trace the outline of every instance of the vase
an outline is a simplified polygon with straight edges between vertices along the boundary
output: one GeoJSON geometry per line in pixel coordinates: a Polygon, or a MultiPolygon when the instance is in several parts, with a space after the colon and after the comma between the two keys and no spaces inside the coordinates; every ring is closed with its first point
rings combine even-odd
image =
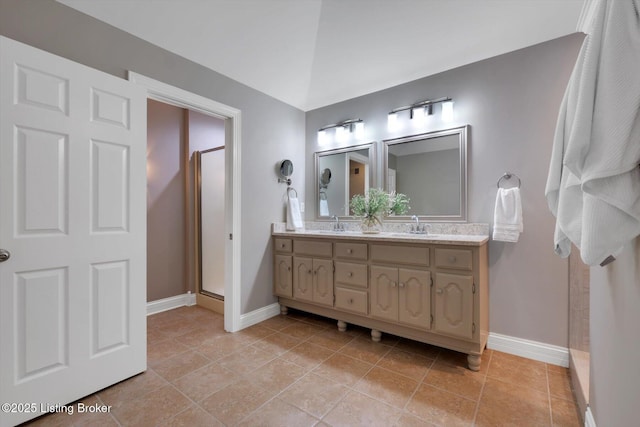
{"type": "Polygon", "coordinates": [[[379,217],[375,216],[371,217],[363,217],[361,224],[361,230],[363,234],[376,234],[381,232],[382,228],[382,222],[379,217]]]}

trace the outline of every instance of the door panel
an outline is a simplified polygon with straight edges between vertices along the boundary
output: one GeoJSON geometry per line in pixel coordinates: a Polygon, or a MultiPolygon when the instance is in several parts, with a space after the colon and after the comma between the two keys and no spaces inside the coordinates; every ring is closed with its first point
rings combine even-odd
{"type": "Polygon", "coordinates": [[[68,225],[67,178],[69,173],[68,166],[68,136],[60,133],[39,129],[15,126],[15,140],[16,166],[17,170],[25,171],[16,177],[15,187],[14,191],[18,198],[16,217],[17,222],[16,233],[19,237],[31,234],[66,234],[68,225]]]}
{"type": "Polygon", "coordinates": [[[372,316],[384,319],[397,321],[398,317],[398,291],[397,287],[398,277],[398,269],[394,268],[377,266],[374,265],[370,267],[371,277],[370,283],[371,301],[371,307],[370,312],[372,316]]]}
{"type": "Polygon", "coordinates": [[[65,297],[68,291],[68,271],[65,267],[31,272],[20,272],[15,274],[14,290],[16,297],[16,335],[18,339],[16,353],[18,364],[18,371],[15,379],[20,383],[44,374],[67,367],[68,363],[68,346],[69,340],[66,322],[67,302],[65,297]]]}
{"type": "Polygon", "coordinates": [[[431,320],[431,302],[430,271],[407,269],[399,269],[399,321],[406,324],[419,327],[422,329],[429,329],[431,320]]]}
{"type": "Polygon", "coordinates": [[[464,338],[472,339],[473,333],[473,276],[453,274],[436,273],[435,314],[435,329],[439,332],[464,338]]]}
{"type": "Polygon", "coordinates": [[[332,306],[333,304],[333,261],[331,260],[313,259],[314,273],[314,284],[313,299],[316,303],[332,306]]]}
{"type": "Polygon", "coordinates": [[[289,255],[275,255],[275,294],[291,298],[293,294],[292,283],[292,257],[289,255]]]}
{"type": "MultiPolygon", "coordinates": [[[[13,256],[0,265],[0,401],[66,404],[146,370],[146,92],[129,82],[0,36],[0,247],[10,251],[13,256]]],[[[14,425],[41,414],[37,413],[0,413],[0,425],[14,425]]]]}
{"type": "Polygon", "coordinates": [[[293,288],[293,297],[297,299],[309,301],[313,301],[313,263],[311,258],[294,257],[293,288]]]}
{"type": "Polygon", "coordinates": [[[130,186],[129,177],[129,161],[130,155],[128,146],[111,142],[92,140],[90,153],[91,161],[91,205],[92,211],[91,220],[91,229],[93,233],[114,232],[127,232],[129,228],[128,215],[130,208],[127,193],[130,186]]]}

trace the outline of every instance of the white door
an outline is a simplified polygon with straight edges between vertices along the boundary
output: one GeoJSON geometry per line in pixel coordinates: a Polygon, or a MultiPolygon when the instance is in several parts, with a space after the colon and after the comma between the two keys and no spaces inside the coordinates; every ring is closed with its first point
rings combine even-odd
{"type": "Polygon", "coordinates": [[[131,83],[6,38],[0,37],[0,248],[10,252],[10,258],[0,264],[0,403],[15,403],[16,407],[0,410],[0,426],[13,425],[40,415],[41,404],[66,404],[145,370],[146,366],[146,216],[145,199],[146,93],[131,83]],[[35,404],[25,410],[24,403],[35,404]]]}

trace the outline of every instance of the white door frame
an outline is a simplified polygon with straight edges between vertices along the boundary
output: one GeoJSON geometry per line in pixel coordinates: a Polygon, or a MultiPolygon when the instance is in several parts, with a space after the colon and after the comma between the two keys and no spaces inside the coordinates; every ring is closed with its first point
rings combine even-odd
{"type": "Polygon", "coordinates": [[[129,70],[128,79],[134,83],[146,89],[148,98],[168,104],[225,119],[231,126],[225,126],[225,140],[227,181],[231,183],[227,188],[225,199],[225,215],[227,223],[227,228],[232,232],[231,251],[227,245],[225,257],[225,276],[224,327],[227,332],[235,332],[240,329],[241,273],[240,263],[241,255],[241,223],[240,219],[241,205],[241,111],[237,109],[198,95],[153,79],[129,70]]]}

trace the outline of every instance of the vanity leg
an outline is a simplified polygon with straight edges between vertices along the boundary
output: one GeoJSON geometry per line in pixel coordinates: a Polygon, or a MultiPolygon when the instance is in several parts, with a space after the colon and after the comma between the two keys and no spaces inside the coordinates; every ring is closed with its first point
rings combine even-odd
{"type": "Polygon", "coordinates": [[[347,323],[343,321],[339,320],[338,319],[337,324],[338,330],[341,332],[345,332],[347,329],[347,323]]]}
{"type": "Polygon", "coordinates": [[[481,360],[481,354],[477,353],[469,353],[467,357],[468,365],[469,369],[473,371],[478,371],[480,370],[481,360]]]}
{"type": "Polygon", "coordinates": [[[371,332],[371,336],[373,341],[376,342],[380,342],[381,340],[382,333],[378,330],[372,329],[371,332]]]}
{"type": "Polygon", "coordinates": [[[288,313],[288,307],[285,307],[287,306],[281,304],[280,307],[280,311],[281,315],[287,315],[288,313]]]}

